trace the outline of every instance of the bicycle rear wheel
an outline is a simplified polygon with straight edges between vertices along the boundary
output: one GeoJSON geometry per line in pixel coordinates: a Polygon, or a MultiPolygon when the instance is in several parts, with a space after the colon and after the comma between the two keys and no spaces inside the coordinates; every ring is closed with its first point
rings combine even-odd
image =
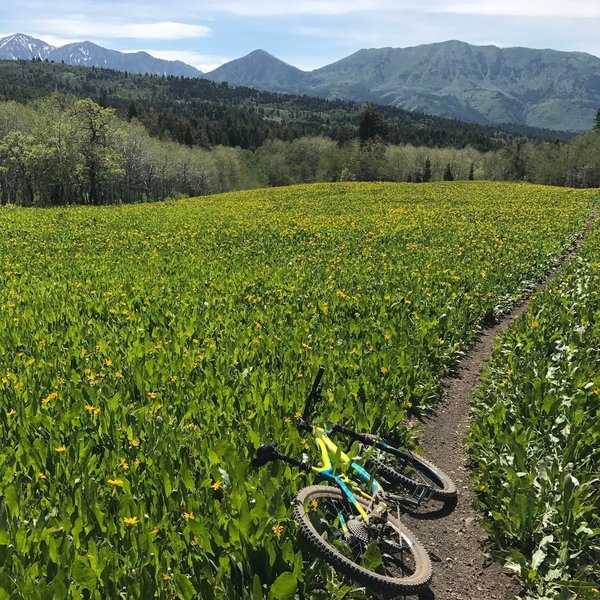
{"type": "MultiPolygon", "coordinates": [[[[301,534],[317,555],[330,564],[335,570],[356,582],[381,592],[403,595],[411,595],[426,587],[431,578],[431,563],[426,551],[417,539],[395,516],[385,515],[376,523],[365,523],[354,506],[347,499],[344,493],[337,488],[329,486],[310,486],[299,491],[294,502],[294,518],[298,521],[301,534]]],[[[362,506],[367,510],[368,501],[358,498],[362,506]]]]}
{"type": "Polygon", "coordinates": [[[456,486],[449,476],[431,462],[417,455],[407,451],[402,451],[391,447],[388,449],[374,448],[373,453],[367,460],[367,467],[376,473],[376,477],[383,480],[384,489],[388,489],[385,483],[399,484],[413,494],[419,486],[426,486],[432,490],[431,498],[446,502],[455,501],[457,497],[456,486]]]}

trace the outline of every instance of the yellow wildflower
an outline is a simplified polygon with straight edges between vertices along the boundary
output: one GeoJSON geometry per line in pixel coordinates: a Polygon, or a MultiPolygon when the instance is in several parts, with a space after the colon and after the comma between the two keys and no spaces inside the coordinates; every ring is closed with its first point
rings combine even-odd
{"type": "Polygon", "coordinates": [[[124,517],[124,521],[125,525],[131,526],[135,525],[139,523],[139,520],[137,516],[133,516],[135,517],[124,517]]]}
{"type": "Polygon", "coordinates": [[[272,530],[274,534],[278,539],[280,538],[284,528],[282,524],[276,524],[272,529],[272,530]]]}
{"type": "Polygon", "coordinates": [[[62,446],[57,447],[56,446],[55,451],[59,453],[63,453],[66,452],[66,448],[63,444],[62,446]]]}
{"type": "Polygon", "coordinates": [[[216,491],[222,488],[222,486],[223,482],[220,480],[218,480],[210,486],[212,489],[216,491]]]}
{"type": "Polygon", "coordinates": [[[195,516],[194,516],[193,512],[188,512],[184,511],[183,514],[184,519],[187,521],[191,520],[195,520],[195,516]]]}
{"type": "Polygon", "coordinates": [[[108,478],[107,483],[113,486],[122,486],[124,482],[123,481],[122,479],[109,479],[108,478]]]}

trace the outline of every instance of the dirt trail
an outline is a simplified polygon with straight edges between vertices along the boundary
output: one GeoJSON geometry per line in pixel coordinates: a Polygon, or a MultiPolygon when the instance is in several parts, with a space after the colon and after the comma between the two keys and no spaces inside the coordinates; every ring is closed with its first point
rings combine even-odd
{"type": "Polygon", "coordinates": [[[571,260],[581,245],[586,234],[591,228],[596,217],[595,212],[590,219],[586,232],[578,238],[559,266],[508,314],[496,324],[484,330],[469,353],[460,363],[455,375],[443,381],[444,393],[434,415],[425,421],[421,441],[425,454],[455,481],[459,497],[458,504],[452,513],[442,518],[429,518],[425,515],[404,515],[405,522],[417,535],[431,554],[434,576],[430,588],[418,597],[423,600],[511,600],[521,592],[520,584],[508,571],[496,563],[487,561],[482,550],[487,536],[480,526],[480,514],[472,508],[474,494],[471,480],[465,441],[470,421],[470,403],[479,382],[480,372],[491,354],[494,339],[527,310],[531,296],[545,288],[571,260]]]}

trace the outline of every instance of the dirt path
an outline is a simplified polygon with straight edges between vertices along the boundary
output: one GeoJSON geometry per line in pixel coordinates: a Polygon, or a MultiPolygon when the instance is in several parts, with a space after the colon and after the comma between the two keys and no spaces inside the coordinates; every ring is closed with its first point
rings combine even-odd
{"type": "Polygon", "coordinates": [[[496,563],[487,562],[483,552],[486,535],[479,524],[480,514],[472,508],[473,492],[465,441],[470,421],[470,403],[479,382],[480,372],[491,354],[494,339],[527,310],[531,296],[545,288],[574,256],[595,219],[595,212],[590,219],[586,232],[581,235],[558,267],[509,313],[496,324],[484,330],[469,353],[459,365],[456,375],[443,381],[444,393],[434,415],[425,421],[421,441],[426,455],[452,478],[457,485],[459,500],[453,512],[442,518],[427,518],[428,515],[404,515],[407,524],[418,536],[430,553],[432,559],[434,576],[430,589],[418,596],[422,600],[510,600],[521,592],[520,586],[511,573],[496,563]]]}

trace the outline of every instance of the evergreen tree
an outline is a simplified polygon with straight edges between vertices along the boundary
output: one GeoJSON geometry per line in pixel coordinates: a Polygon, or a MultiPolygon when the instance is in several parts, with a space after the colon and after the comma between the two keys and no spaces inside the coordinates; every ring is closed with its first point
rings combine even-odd
{"type": "Polygon", "coordinates": [[[454,175],[453,175],[450,163],[447,163],[443,176],[443,180],[446,181],[454,181],[454,175]]]}
{"type": "Polygon", "coordinates": [[[594,125],[594,129],[600,131],[600,107],[597,111],[595,118],[594,125]]]}
{"type": "Polygon", "coordinates": [[[342,148],[348,144],[352,140],[354,136],[353,132],[350,126],[346,123],[343,123],[336,128],[333,138],[337,143],[338,147],[342,148]]]}
{"type": "Polygon", "coordinates": [[[427,157],[424,164],[422,172],[422,176],[421,178],[422,182],[430,182],[432,177],[431,162],[429,157],[427,157]]]}
{"type": "Polygon", "coordinates": [[[365,108],[361,114],[359,129],[359,137],[361,145],[363,146],[377,139],[384,140],[387,130],[387,125],[377,111],[376,107],[370,103],[365,108]]]}
{"type": "Polygon", "coordinates": [[[138,117],[138,111],[136,103],[132,100],[129,105],[128,109],[128,113],[127,116],[128,120],[131,120],[138,117]]]}
{"type": "Polygon", "coordinates": [[[468,178],[471,181],[475,180],[474,179],[474,164],[472,161],[471,163],[468,178]]]}

